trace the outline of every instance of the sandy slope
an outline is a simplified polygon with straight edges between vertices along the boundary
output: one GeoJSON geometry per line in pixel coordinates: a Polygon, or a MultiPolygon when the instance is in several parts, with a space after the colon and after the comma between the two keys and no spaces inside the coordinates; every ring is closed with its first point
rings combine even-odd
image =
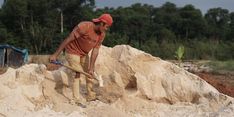
{"type": "MultiPolygon", "coordinates": [[[[30,117],[34,116],[38,117],[47,116],[63,117],[65,116],[72,117],[78,116],[101,117],[125,117],[123,116],[130,117],[169,117],[167,116],[176,117],[219,117],[234,117],[234,109],[233,98],[220,93],[213,87],[197,76],[188,72],[169,62],[167,62],[126,45],[121,45],[113,48],[102,47],[96,65],[96,71],[104,80],[104,87],[99,87],[96,84],[96,91],[98,94],[98,100],[91,102],[84,102],[87,106],[87,108],[82,108],[76,105],[69,103],[69,99],[72,99],[70,82],[72,82],[72,71],[63,68],[53,71],[47,71],[44,65],[32,64],[25,65],[20,68],[16,69],[9,68],[8,71],[0,76],[0,115],[10,117],[22,116],[30,117]]],[[[84,99],[86,92],[84,78],[81,83],[81,93],[84,99]]]]}

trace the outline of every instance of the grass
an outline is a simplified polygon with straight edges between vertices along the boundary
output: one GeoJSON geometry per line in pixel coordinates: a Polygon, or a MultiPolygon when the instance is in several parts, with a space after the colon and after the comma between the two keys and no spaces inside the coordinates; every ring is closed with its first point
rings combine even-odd
{"type": "Polygon", "coordinates": [[[217,73],[224,72],[229,72],[234,73],[234,60],[230,60],[226,61],[210,61],[206,64],[209,66],[213,69],[213,72],[219,72],[217,73]]]}

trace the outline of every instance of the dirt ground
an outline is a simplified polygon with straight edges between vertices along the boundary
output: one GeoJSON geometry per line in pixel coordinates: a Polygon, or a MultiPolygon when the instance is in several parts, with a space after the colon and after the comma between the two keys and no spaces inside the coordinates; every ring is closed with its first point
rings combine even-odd
{"type": "Polygon", "coordinates": [[[6,72],[6,68],[0,68],[0,75],[6,72]]]}
{"type": "Polygon", "coordinates": [[[222,74],[206,73],[194,73],[199,76],[213,86],[218,90],[223,93],[232,97],[234,97],[234,74],[222,74]]]}
{"type": "MultiPolygon", "coordinates": [[[[218,74],[210,73],[206,73],[202,72],[204,73],[193,73],[197,75],[206,81],[213,86],[218,90],[223,93],[232,97],[234,97],[234,74],[218,74]]],[[[46,65],[48,70],[54,70],[59,68],[60,66],[52,64],[48,64],[46,65]]],[[[5,69],[0,68],[0,74],[2,74],[7,70],[5,69]]]]}

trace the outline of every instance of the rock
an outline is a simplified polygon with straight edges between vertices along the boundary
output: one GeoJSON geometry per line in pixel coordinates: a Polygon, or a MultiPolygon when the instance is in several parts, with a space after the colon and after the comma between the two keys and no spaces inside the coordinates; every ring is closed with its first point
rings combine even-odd
{"type": "MultiPolygon", "coordinates": [[[[102,73],[106,76],[111,76],[112,72],[104,73],[107,71],[115,71],[119,76],[123,82],[123,85],[120,85],[123,89],[128,90],[130,86],[133,91],[135,87],[135,91],[140,93],[138,95],[144,98],[159,102],[169,103],[172,104],[178,102],[188,102],[197,103],[201,97],[210,93],[218,93],[218,91],[199,77],[192,74],[173,64],[152,56],[141,51],[139,51],[129,46],[115,46],[111,52],[105,52],[109,49],[102,49],[100,53],[109,53],[109,55],[106,54],[98,58],[97,64],[102,64],[106,66],[101,66],[97,67],[98,73],[102,73]],[[103,61],[102,59],[107,59],[103,61]],[[114,62],[115,68],[113,65],[114,62]]],[[[107,89],[115,89],[117,88],[112,88],[108,87],[107,89]]],[[[107,93],[112,91],[106,91],[107,93]]],[[[110,77],[105,79],[110,79],[110,77]]],[[[114,86],[115,85],[109,85],[114,86]]]]}
{"type": "MultiPolygon", "coordinates": [[[[73,81],[74,72],[65,68],[61,68],[53,71],[48,71],[45,65],[41,64],[28,64],[16,69],[9,68],[8,71],[0,76],[0,115],[9,116],[54,116],[58,117],[91,116],[119,116],[134,117],[139,116],[150,117],[154,116],[165,117],[171,116],[171,117],[194,116],[198,117],[221,116],[230,117],[234,116],[234,100],[233,98],[218,92],[216,89],[197,76],[172,63],[168,62],[126,45],[119,45],[112,48],[102,46],[96,63],[95,72],[102,76],[104,85],[102,88],[95,84],[95,91],[97,92],[99,100],[91,102],[85,102],[88,108],[82,108],[76,105],[70,104],[68,100],[72,98],[71,91],[71,85],[73,81]]],[[[84,79],[82,79],[81,92],[82,98],[86,97],[86,92],[84,79]]]]}
{"type": "Polygon", "coordinates": [[[109,77],[105,78],[104,83],[104,87],[99,87],[97,93],[98,91],[98,99],[106,103],[111,103],[122,97],[124,94],[124,85],[120,76],[117,72],[112,72],[114,73],[111,73],[109,77]]]}

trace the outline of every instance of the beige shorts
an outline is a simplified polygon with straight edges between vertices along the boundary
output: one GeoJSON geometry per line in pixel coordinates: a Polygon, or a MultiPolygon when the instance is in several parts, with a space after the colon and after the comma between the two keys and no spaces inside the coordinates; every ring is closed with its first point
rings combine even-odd
{"type": "Polygon", "coordinates": [[[76,69],[77,69],[87,72],[88,70],[89,60],[89,56],[88,55],[83,57],[77,56],[79,55],[71,54],[66,53],[66,59],[69,65],[70,66],[76,69]]]}

